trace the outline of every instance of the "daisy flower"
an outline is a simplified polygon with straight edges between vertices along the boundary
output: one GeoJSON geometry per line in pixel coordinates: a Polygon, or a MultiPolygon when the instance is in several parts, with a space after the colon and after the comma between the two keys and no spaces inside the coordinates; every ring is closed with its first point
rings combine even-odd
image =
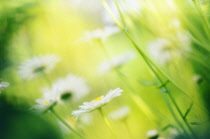
{"type": "Polygon", "coordinates": [[[50,98],[50,96],[54,98],[54,100],[60,101],[61,100],[65,100],[69,98],[71,98],[71,100],[75,102],[78,101],[88,94],[90,92],[90,88],[89,87],[84,79],[78,76],[72,74],[68,74],[65,78],[61,78],[56,80],[53,84],[51,89],[43,89],[43,93],[48,97],[49,96],[50,98]]]}
{"type": "Polygon", "coordinates": [[[157,38],[157,39],[153,41],[148,44],[148,50],[150,54],[153,58],[154,59],[158,62],[162,64],[165,64],[172,60],[171,52],[170,50],[172,49],[171,46],[172,45],[170,41],[166,39],[162,38],[157,38]]]}
{"type": "Polygon", "coordinates": [[[35,101],[37,104],[32,107],[31,110],[37,113],[41,113],[45,111],[56,104],[56,102],[50,98],[45,97],[45,98],[36,99],[35,101]]]}
{"type": "Polygon", "coordinates": [[[60,58],[59,57],[55,55],[50,54],[48,55],[43,55],[37,56],[27,60],[22,63],[21,64],[19,68],[19,75],[20,75],[22,79],[33,79],[38,76],[42,74],[43,73],[49,73],[55,66],[60,60],[60,58]]]}
{"type": "Polygon", "coordinates": [[[115,34],[121,31],[120,30],[117,26],[105,26],[105,27],[101,29],[97,29],[92,31],[85,31],[84,35],[76,42],[92,42],[94,40],[104,40],[110,36],[115,34]]]}
{"type": "Polygon", "coordinates": [[[98,71],[103,74],[107,73],[113,69],[116,68],[120,67],[124,64],[126,63],[132,59],[134,59],[136,57],[136,53],[132,51],[128,51],[130,52],[127,52],[119,56],[113,58],[109,60],[104,62],[98,66],[98,71]]]}
{"type": "Polygon", "coordinates": [[[179,56],[177,57],[184,56],[185,53],[191,51],[190,49],[191,41],[187,34],[188,33],[183,33],[178,31],[174,34],[168,35],[170,39],[161,38],[157,38],[156,40],[149,42],[148,46],[148,50],[153,59],[159,63],[163,65],[167,64],[175,58],[174,56],[179,56]]]}
{"type": "Polygon", "coordinates": [[[110,113],[108,116],[109,117],[114,120],[125,120],[128,116],[130,112],[130,110],[129,106],[122,106],[122,107],[110,113]]]}
{"type": "Polygon", "coordinates": [[[1,91],[8,87],[10,84],[6,82],[0,82],[0,91],[1,91]]]}
{"type": "Polygon", "coordinates": [[[88,94],[90,90],[90,89],[85,80],[82,78],[81,77],[70,74],[65,77],[66,78],[61,78],[55,81],[52,86],[51,88],[46,88],[42,89],[43,94],[43,98],[41,99],[37,99],[36,102],[38,103],[35,108],[38,109],[45,109],[55,103],[60,103],[65,100],[69,100],[68,99],[74,102],[78,101],[88,94]]]}
{"type": "Polygon", "coordinates": [[[81,114],[90,112],[100,108],[109,102],[114,98],[121,95],[122,90],[120,88],[116,88],[118,89],[110,90],[106,96],[102,96],[95,99],[90,102],[84,102],[82,106],[78,106],[80,107],[80,110],[76,110],[72,112],[72,116],[73,114],[77,119],[81,114]]]}

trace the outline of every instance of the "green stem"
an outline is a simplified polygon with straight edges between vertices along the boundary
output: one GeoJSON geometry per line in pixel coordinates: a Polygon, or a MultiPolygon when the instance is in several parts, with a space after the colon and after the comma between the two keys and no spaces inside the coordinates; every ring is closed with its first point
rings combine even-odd
{"type": "MultiPolygon", "coordinates": [[[[126,31],[124,26],[121,25],[121,24],[116,18],[110,9],[105,0],[101,0],[105,8],[110,14],[116,23],[121,29],[121,30],[125,32],[126,35],[129,39],[135,48],[144,60],[148,66],[155,75],[162,85],[164,83],[161,78],[155,70],[154,68],[149,61],[147,57],[143,52],[138,46],[135,42],[131,36],[128,32],[129,31],[126,31]]],[[[191,129],[187,121],[184,120],[182,115],[183,115],[180,109],[175,100],[166,86],[164,86],[163,89],[165,89],[168,95],[178,112],[180,116],[184,121],[187,126],[192,133],[194,134],[194,133],[191,129]]],[[[186,134],[188,135],[187,131],[186,130],[179,120],[174,111],[167,97],[166,98],[164,94],[164,100],[165,100],[170,111],[172,115],[176,121],[186,134]]]]}
{"type": "MultiPolygon", "coordinates": [[[[174,81],[162,70],[159,69],[161,68],[158,68],[147,56],[148,61],[152,64],[157,71],[163,75],[168,79],[169,79],[171,83],[175,85],[180,91],[192,101],[200,107],[203,111],[209,115],[210,115],[208,111],[198,102],[195,100],[190,96],[186,93],[187,92],[183,90],[182,87],[181,87],[174,81]]],[[[191,23],[191,22],[189,23],[185,18],[187,17],[183,17],[183,13],[180,13],[179,11],[179,16],[181,16],[184,21],[189,25],[192,30],[193,28],[193,31],[197,33],[194,33],[200,37],[198,38],[203,38],[203,40],[201,41],[197,40],[194,36],[190,35],[190,36],[194,42],[195,41],[197,44],[201,45],[201,46],[209,51],[210,51],[209,46],[206,42],[205,44],[205,37],[204,39],[201,33],[200,35],[200,33],[191,23]]],[[[157,34],[147,27],[147,25],[142,22],[143,26],[148,29],[148,31],[154,35],[158,35],[157,34]]]]}
{"type": "MultiPolygon", "coordinates": [[[[117,68],[113,65],[112,65],[114,70],[118,76],[120,80],[119,81],[130,90],[128,94],[128,95],[133,101],[144,113],[150,120],[153,120],[157,122],[158,125],[159,120],[157,120],[157,116],[153,116],[153,113],[154,112],[165,121],[170,121],[167,117],[158,110],[151,105],[147,102],[146,101],[146,100],[141,97],[135,95],[134,93],[135,91],[132,86],[124,75],[120,72],[118,68],[117,68]],[[150,110],[153,110],[153,112],[152,111],[150,110]],[[143,106],[145,107],[142,107],[143,106]]],[[[99,41],[100,44],[103,52],[104,52],[107,59],[110,59],[110,56],[102,42],[103,41],[99,41]]],[[[112,63],[111,61],[110,63],[112,63]]]]}
{"type": "Polygon", "coordinates": [[[116,135],[113,130],[108,120],[104,114],[102,108],[101,107],[99,108],[98,109],[99,112],[106,124],[113,137],[116,139],[116,135]]]}
{"type": "Polygon", "coordinates": [[[75,130],[64,120],[59,116],[53,108],[50,109],[50,110],[54,116],[58,119],[67,127],[75,134],[84,139],[86,138],[84,136],[80,134],[75,130]]]}
{"type": "Polygon", "coordinates": [[[123,17],[123,15],[121,11],[118,3],[117,0],[114,0],[116,6],[119,14],[120,14],[120,17],[122,22],[122,26],[125,27],[126,25],[125,21],[123,17]]]}
{"type": "Polygon", "coordinates": [[[167,75],[164,71],[160,70],[160,68],[158,68],[147,56],[148,61],[153,65],[155,69],[168,79],[168,81],[169,81],[174,85],[186,96],[196,104],[205,112],[209,115],[210,115],[208,111],[199,103],[196,101],[183,90],[182,87],[181,87],[167,75]]]}
{"type": "Polygon", "coordinates": [[[56,106],[57,102],[54,102],[54,103],[47,108],[47,109],[42,112],[42,114],[44,114],[55,107],[53,106],[56,106]]]}
{"type": "MultiPolygon", "coordinates": [[[[164,84],[163,80],[161,78],[155,70],[154,68],[148,60],[147,58],[138,46],[134,41],[133,39],[127,31],[126,33],[128,37],[131,41],[134,46],[138,52],[144,60],[148,66],[155,75],[161,84],[164,84]]],[[[183,130],[186,134],[187,132],[184,127],[179,120],[174,111],[169,101],[168,102],[168,98],[164,96],[164,100],[165,100],[170,111],[172,115],[176,121],[183,130]]],[[[163,89],[165,89],[170,98],[175,106],[175,107],[177,110],[180,116],[182,117],[183,114],[182,114],[180,109],[177,104],[175,100],[166,86],[163,86],[163,89]]]]}
{"type": "MultiPolygon", "coordinates": [[[[148,58],[138,46],[128,32],[125,32],[127,36],[131,41],[134,46],[138,52],[144,60],[150,69],[155,75],[161,84],[164,84],[163,80],[161,78],[157,72],[155,70],[153,66],[156,64],[151,65],[150,60],[149,62],[148,58]]],[[[166,86],[163,86],[163,89],[165,89],[167,93],[173,104],[177,110],[182,119],[184,120],[185,123],[191,132],[191,133],[195,135],[195,134],[192,130],[187,121],[184,119],[183,118],[183,115],[180,109],[175,100],[171,94],[169,90],[166,86]]],[[[173,109],[170,105],[172,104],[168,103],[170,101],[166,100],[169,98],[164,97],[164,99],[166,102],[170,111],[174,118],[183,130],[183,131],[187,132],[186,131],[184,127],[179,121],[175,114],[174,110],[173,109]]]]}
{"type": "MultiPolygon", "coordinates": [[[[181,116],[183,120],[187,127],[193,135],[195,137],[193,138],[198,138],[196,134],[195,134],[193,130],[187,121],[186,117],[185,119],[183,113],[182,114],[181,110],[178,105],[176,101],[175,100],[175,99],[171,93],[169,92],[168,94],[173,103],[176,108],[178,112],[181,116]]],[[[166,86],[165,87],[166,89],[166,86]]]]}
{"type": "Polygon", "coordinates": [[[101,1],[103,5],[107,11],[111,16],[115,22],[120,28],[124,30],[124,27],[120,22],[115,16],[107,3],[106,0],[101,0],[101,1]]]}
{"type": "Polygon", "coordinates": [[[165,94],[167,93],[163,94],[165,93],[161,93],[168,107],[171,114],[177,123],[181,128],[187,136],[190,136],[183,125],[182,124],[179,120],[174,111],[170,103],[170,102],[165,94]]]}
{"type": "Polygon", "coordinates": [[[157,125],[159,121],[157,118],[157,114],[159,117],[172,124],[172,122],[163,114],[157,109],[154,107],[143,98],[139,96],[135,96],[137,95],[135,94],[140,92],[136,92],[133,88],[131,84],[126,77],[123,76],[121,72],[117,69],[115,67],[115,70],[117,74],[120,79],[120,81],[124,81],[124,86],[125,86],[130,90],[130,94],[129,92],[128,95],[139,108],[144,112],[147,117],[151,120],[151,119],[156,121],[157,125]],[[154,115],[153,112],[156,114],[155,116],[152,115],[154,115]]]}

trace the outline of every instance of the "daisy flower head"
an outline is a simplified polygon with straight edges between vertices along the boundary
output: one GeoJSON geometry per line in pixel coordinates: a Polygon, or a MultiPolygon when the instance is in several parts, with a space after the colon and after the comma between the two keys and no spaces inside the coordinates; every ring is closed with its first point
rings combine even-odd
{"type": "Polygon", "coordinates": [[[110,113],[108,116],[109,117],[114,120],[125,120],[128,116],[130,112],[130,110],[129,106],[123,106],[118,109],[110,113]]]}
{"type": "Polygon", "coordinates": [[[178,31],[174,34],[170,34],[167,36],[171,39],[161,38],[157,38],[156,40],[149,42],[148,47],[148,51],[149,53],[155,61],[163,65],[167,64],[172,61],[175,57],[181,57],[185,56],[185,54],[191,51],[190,47],[191,43],[191,41],[189,37],[187,32],[180,32],[178,31]]]}
{"type": "Polygon", "coordinates": [[[31,110],[37,113],[41,113],[45,111],[51,107],[56,104],[51,98],[50,98],[44,97],[46,98],[40,98],[35,100],[35,101],[37,104],[32,107],[31,110]]]}
{"type": "Polygon", "coordinates": [[[52,107],[56,105],[60,102],[61,102],[60,99],[61,101],[60,97],[57,92],[59,92],[59,88],[55,88],[51,89],[47,88],[43,88],[45,89],[42,89],[43,94],[42,98],[36,99],[35,101],[37,104],[32,107],[31,110],[37,112],[37,113],[41,113],[47,111],[52,107]]]}
{"type": "Polygon", "coordinates": [[[104,62],[98,66],[98,70],[101,74],[105,74],[112,70],[112,69],[121,67],[121,66],[125,64],[136,57],[136,53],[132,51],[129,51],[119,56],[113,58],[109,60],[104,62]]]}
{"type": "Polygon", "coordinates": [[[56,65],[60,60],[60,58],[58,56],[50,54],[46,55],[44,55],[36,56],[23,62],[19,67],[19,75],[20,75],[22,79],[33,79],[38,76],[42,74],[42,73],[46,73],[46,74],[50,72],[56,65]]]}
{"type": "Polygon", "coordinates": [[[7,82],[0,82],[0,92],[4,89],[8,87],[10,84],[7,82]]]}
{"type": "Polygon", "coordinates": [[[88,94],[90,92],[90,88],[89,87],[84,79],[78,76],[72,74],[68,74],[66,77],[62,78],[59,79],[54,82],[51,89],[44,89],[43,92],[46,97],[50,97],[55,101],[61,102],[59,101],[63,100],[67,100],[69,99],[73,101],[74,102],[78,101],[88,94]]]}
{"type": "Polygon", "coordinates": [[[148,44],[148,50],[150,54],[153,58],[154,59],[161,64],[165,64],[169,62],[169,60],[170,62],[172,58],[170,50],[171,50],[171,45],[172,45],[170,41],[166,39],[162,38],[157,38],[157,39],[153,41],[148,44]]]}
{"type": "Polygon", "coordinates": [[[113,35],[121,31],[120,30],[117,26],[104,26],[106,27],[90,31],[85,31],[83,36],[80,38],[79,39],[77,42],[91,42],[95,40],[101,40],[103,41],[107,39],[108,37],[113,35]]]}
{"type": "Polygon", "coordinates": [[[81,114],[90,112],[102,107],[103,106],[109,102],[114,98],[121,95],[122,90],[119,88],[115,88],[117,89],[111,90],[109,91],[107,95],[99,97],[95,99],[90,102],[84,102],[83,105],[79,106],[81,108],[78,110],[76,110],[72,112],[72,116],[73,114],[77,119],[81,114]]]}
{"type": "Polygon", "coordinates": [[[70,74],[65,77],[66,78],[61,78],[55,81],[52,86],[51,88],[44,88],[41,90],[43,94],[43,96],[41,99],[37,99],[36,101],[37,105],[36,105],[32,108],[43,111],[52,106],[56,104],[59,104],[66,100],[70,100],[70,101],[74,102],[78,101],[88,94],[90,90],[89,86],[87,85],[85,80],[82,78],[81,77],[70,74]]]}

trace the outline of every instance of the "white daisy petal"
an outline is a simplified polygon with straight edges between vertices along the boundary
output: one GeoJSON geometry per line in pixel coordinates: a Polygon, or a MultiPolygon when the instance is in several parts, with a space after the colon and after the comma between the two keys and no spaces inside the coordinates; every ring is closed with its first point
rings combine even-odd
{"type": "Polygon", "coordinates": [[[106,96],[105,95],[104,99],[106,103],[108,102],[113,98],[121,95],[120,91],[121,92],[123,91],[119,88],[118,88],[114,90],[110,90],[106,96]]]}
{"type": "Polygon", "coordinates": [[[102,96],[97,98],[90,102],[86,102],[82,104],[84,105],[78,107],[80,107],[80,110],[76,110],[72,112],[72,116],[73,114],[77,119],[81,114],[85,113],[90,112],[101,107],[106,104],[110,101],[115,97],[120,96],[122,91],[120,88],[116,88],[118,89],[110,90],[108,93],[105,97],[102,96]]]}
{"type": "Polygon", "coordinates": [[[97,29],[92,31],[85,31],[83,36],[76,41],[77,42],[92,42],[94,40],[106,40],[108,37],[117,33],[121,31],[120,30],[118,27],[114,26],[107,26],[101,29],[97,29]]]}
{"type": "Polygon", "coordinates": [[[157,38],[156,40],[149,42],[148,47],[148,51],[149,53],[155,61],[163,65],[167,64],[172,61],[175,57],[179,56],[183,56],[183,54],[190,51],[190,47],[191,41],[188,35],[190,33],[186,32],[183,33],[183,32],[178,31],[174,34],[169,35],[169,38],[171,39],[161,38],[157,38]]]}
{"type": "MultiPolygon", "coordinates": [[[[36,101],[40,107],[43,107],[40,109],[45,109],[50,106],[54,104],[55,102],[57,103],[61,103],[61,102],[66,100],[70,100],[73,102],[79,101],[81,99],[89,93],[90,89],[85,80],[82,78],[78,76],[72,75],[74,74],[70,74],[65,77],[66,78],[61,78],[57,80],[53,83],[51,88],[46,88],[42,89],[43,94],[43,98],[39,99],[36,100],[36,101]]],[[[36,109],[37,107],[38,106],[34,107],[36,109]]]]}
{"type": "Polygon", "coordinates": [[[125,53],[124,54],[113,58],[109,60],[104,62],[98,66],[98,71],[102,74],[104,74],[110,72],[112,69],[120,67],[129,61],[135,58],[136,57],[136,53],[132,51],[129,51],[125,53]]]}
{"type": "Polygon", "coordinates": [[[9,86],[10,84],[6,82],[0,82],[0,91],[1,91],[9,86]]]}
{"type": "Polygon", "coordinates": [[[49,73],[55,66],[60,60],[60,58],[58,56],[54,55],[50,54],[52,55],[43,55],[37,56],[27,60],[22,63],[21,64],[19,68],[19,75],[20,75],[22,79],[33,79],[38,76],[42,73],[49,73]]]}

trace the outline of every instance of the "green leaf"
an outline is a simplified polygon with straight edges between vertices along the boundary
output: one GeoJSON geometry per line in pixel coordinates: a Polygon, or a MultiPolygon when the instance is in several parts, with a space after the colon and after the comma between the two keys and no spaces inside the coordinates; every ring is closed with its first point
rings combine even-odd
{"type": "Polygon", "coordinates": [[[187,116],[191,110],[193,105],[193,104],[192,102],[189,108],[188,108],[183,117],[183,119],[186,119],[187,116]]]}

